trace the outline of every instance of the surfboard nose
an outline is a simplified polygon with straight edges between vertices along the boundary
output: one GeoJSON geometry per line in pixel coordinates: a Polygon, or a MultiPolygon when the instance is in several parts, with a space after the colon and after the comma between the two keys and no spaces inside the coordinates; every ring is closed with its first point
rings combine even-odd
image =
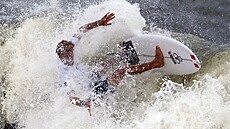
{"type": "Polygon", "coordinates": [[[144,35],[140,35],[129,39],[127,41],[131,40],[136,51],[137,51],[138,55],[140,58],[140,63],[143,63],[151,61],[154,57],[155,47],[157,44],[161,48],[164,58],[165,66],[158,70],[170,75],[183,75],[192,74],[196,72],[201,68],[201,64],[196,54],[190,49],[182,43],[176,40],[169,37],[157,35],[145,34],[144,35]]]}

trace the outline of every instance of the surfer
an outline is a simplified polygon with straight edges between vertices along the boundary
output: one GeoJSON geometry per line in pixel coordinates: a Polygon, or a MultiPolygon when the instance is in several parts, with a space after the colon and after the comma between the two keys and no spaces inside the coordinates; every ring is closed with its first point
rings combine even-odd
{"type": "MultiPolygon", "coordinates": [[[[93,90],[94,94],[102,94],[105,92],[109,91],[109,85],[116,87],[119,83],[127,74],[132,75],[140,74],[146,71],[164,66],[163,55],[159,46],[156,46],[156,55],[154,59],[148,63],[138,64],[139,60],[140,59],[134,58],[130,60],[131,64],[131,65],[120,68],[116,70],[111,74],[109,75],[104,79],[101,78],[100,72],[95,72],[92,76],[92,80],[94,80],[91,85],[93,90]]],[[[57,45],[56,52],[60,60],[60,76],[61,86],[68,87],[67,81],[68,79],[68,72],[73,71],[71,70],[75,68],[78,66],[73,66],[77,63],[75,62],[74,61],[74,47],[76,47],[80,40],[81,36],[77,34],[76,34],[69,40],[71,41],[63,40],[57,45]]],[[[99,26],[107,26],[112,24],[108,22],[110,21],[115,18],[115,17],[114,13],[107,13],[107,14],[100,19],[100,20],[90,23],[87,24],[79,28],[81,32],[86,32],[89,30],[99,26]]],[[[69,97],[72,104],[82,107],[86,107],[89,111],[90,112],[91,101],[90,99],[84,100],[82,100],[77,97],[71,95],[71,92],[69,92],[69,97]]],[[[123,42],[119,45],[125,49],[128,46],[132,46],[132,44],[125,42],[123,42]]],[[[131,51],[131,55],[135,55],[135,51],[131,51]]],[[[129,58],[128,54],[126,58],[129,58]]]]}

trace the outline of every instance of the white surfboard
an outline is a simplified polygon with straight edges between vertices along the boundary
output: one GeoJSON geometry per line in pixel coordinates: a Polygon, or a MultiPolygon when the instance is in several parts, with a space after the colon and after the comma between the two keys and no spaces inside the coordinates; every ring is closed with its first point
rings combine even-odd
{"type": "Polygon", "coordinates": [[[157,35],[144,34],[144,35],[137,36],[129,39],[126,41],[132,41],[134,47],[137,53],[141,63],[152,61],[155,56],[155,48],[157,44],[161,49],[164,56],[164,60],[165,64],[166,65],[161,68],[153,69],[155,70],[159,70],[169,75],[182,75],[191,74],[196,72],[201,68],[201,64],[199,60],[195,54],[186,46],[180,42],[176,40],[169,37],[157,35]]]}

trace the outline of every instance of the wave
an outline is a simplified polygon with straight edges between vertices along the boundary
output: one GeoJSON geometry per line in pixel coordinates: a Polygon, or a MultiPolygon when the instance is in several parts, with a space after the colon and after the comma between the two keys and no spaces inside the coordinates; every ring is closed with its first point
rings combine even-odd
{"type": "MultiPolygon", "coordinates": [[[[121,83],[115,94],[108,95],[108,99],[102,101],[98,107],[93,107],[93,115],[91,118],[86,110],[74,106],[69,103],[68,96],[58,87],[57,70],[57,57],[55,53],[56,44],[62,39],[66,39],[74,34],[81,25],[98,19],[109,11],[115,13],[116,17],[112,22],[113,26],[97,28],[85,34],[78,49],[75,53],[84,63],[81,64],[85,72],[90,72],[85,64],[94,57],[103,56],[106,51],[115,51],[117,42],[144,32],[141,28],[145,27],[145,19],[141,16],[138,4],[131,4],[126,1],[114,1],[110,0],[95,4],[85,8],[74,7],[70,10],[64,10],[58,8],[61,4],[54,0],[52,6],[44,6],[38,5],[37,14],[26,18],[15,28],[6,28],[13,30],[14,35],[8,38],[0,48],[0,53],[1,59],[0,70],[1,76],[8,81],[1,81],[1,91],[6,94],[2,103],[4,112],[4,116],[8,122],[17,124],[18,128],[33,129],[92,128],[122,128],[126,129],[131,128],[216,128],[229,128],[230,112],[229,96],[230,90],[229,72],[230,54],[229,49],[220,49],[224,51],[218,51],[222,46],[213,46],[210,42],[188,34],[180,34],[171,32],[154,27],[150,27],[146,30],[150,33],[170,36],[179,40],[187,45],[197,53],[201,59],[204,67],[196,74],[184,76],[167,76],[160,73],[149,72],[133,77],[127,77],[121,83]]],[[[77,83],[75,87],[80,87],[78,84],[87,85],[87,77],[79,73],[80,78],[76,78],[77,83]]],[[[80,92],[84,98],[84,91],[80,92]]]]}

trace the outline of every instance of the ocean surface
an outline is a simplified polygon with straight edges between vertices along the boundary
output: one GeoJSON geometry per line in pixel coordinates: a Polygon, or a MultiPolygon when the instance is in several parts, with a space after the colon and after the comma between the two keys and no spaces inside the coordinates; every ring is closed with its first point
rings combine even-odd
{"type": "Polygon", "coordinates": [[[8,129],[105,129],[109,128],[114,129],[230,129],[230,7],[230,0],[178,0],[174,1],[168,0],[59,0],[1,0],[0,5],[0,93],[1,99],[0,112],[0,129],[8,129]],[[88,94],[84,88],[88,85],[88,76],[86,76],[94,67],[91,62],[99,57],[106,58],[104,53],[114,51],[118,42],[139,34],[144,32],[172,37],[182,42],[194,51],[202,63],[202,67],[200,71],[192,75],[174,76],[168,76],[162,73],[150,71],[140,75],[126,77],[119,85],[115,93],[108,95],[106,99],[97,104],[92,106],[92,116],[83,108],[76,107],[70,103],[68,97],[63,89],[58,86],[58,58],[55,52],[56,45],[63,39],[67,39],[77,32],[78,28],[86,23],[100,19],[106,12],[114,12],[116,16],[110,27],[99,27],[84,34],[78,49],[74,52],[80,62],[82,72],[76,73],[76,77],[73,81],[71,86],[81,98],[86,98],[88,94]]]}

